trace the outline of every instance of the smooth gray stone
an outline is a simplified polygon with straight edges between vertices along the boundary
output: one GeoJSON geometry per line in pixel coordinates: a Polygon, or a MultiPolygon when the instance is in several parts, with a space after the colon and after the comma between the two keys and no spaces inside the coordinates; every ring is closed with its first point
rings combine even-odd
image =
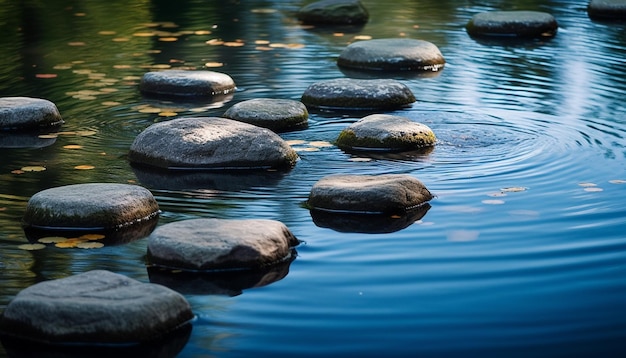
{"type": "Polygon", "coordinates": [[[224,73],[209,71],[164,70],[166,71],[151,72],[145,73],[142,78],[139,87],[142,92],[150,94],[165,96],[202,97],[207,97],[227,94],[236,90],[236,86],[232,78],[228,75],[224,73]]]}
{"type": "Polygon", "coordinates": [[[552,37],[556,35],[558,28],[558,24],[555,18],[549,13],[534,11],[493,11],[476,14],[472,17],[466,25],[467,33],[473,36],[507,36],[530,37],[552,37]]]}
{"type": "Polygon", "coordinates": [[[156,339],[171,332],[190,321],[194,317],[189,304],[182,295],[164,286],[140,282],[122,275],[103,270],[95,270],[64,278],[41,282],[22,290],[8,305],[0,319],[0,332],[5,335],[41,343],[117,344],[143,342],[156,339]]]}
{"type": "Polygon", "coordinates": [[[271,220],[253,219],[232,220],[207,218],[185,220],[166,224],[159,227],[148,237],[148,258],[152,265],[185,270],[198,271],[239,269],[257,269],[281,262],[291,258],[291,248],[297,245],[298,241],[285,225],[280,222],[271,220]]]}
{"type": "Polygon", "coordinates": [[[378,39],[354,42],[345,48],[338,57],[337,64],[342,67],[352,68],[366,70],[399,71],[431,71],[435,72],[444,68],[445,60],[437,46],[429,42],[421,40],[400,38],[390,38],[388,39],[378,39]]]}
{"type": "Polygon", "coordinates": [[[393,214],[403,214],[418,207],[432,199],[433,195],[427,189],[422,182],[411,176],[402,174],[370,175],[335,174],[324,177],[314,184],[309,194],[308,205],[311,209],[333,212],[348,213],[393,214]]]}
{"type": "Polygon", "coordinates": [[[140,186],[127,184],[105,183],[87,183],[70,185],[52,188],[41,191],[32,196],[28,202],[23,219],[23,223],[26,227],[61,230],[66,229],[110,229],[121,228],[153,219],[159,215],[159,207],[151,192],[140,186]]]}
{"type": "Polygon", "coordinates": [[[132,163],[167,169],[192,169],[196,170],[217,169],[245,169],[290,168],[294,166],[298,158],[297,153],[281,138],[276,134],[268,129],[229,119],[217,117],[184,117],[154,124],[138,134],[131,146],[128,157],[132,163]]]}
{"type": "Polygon", "coordinates": [[[49,101],[44,99],[25,97],[0,97],[0,130],[26,130],[43,129],[49,127],[61,126],[64,122],[55,104],[49,101]]]}
{"type": "Polygon", "coordinates": [[[309,86],[302,95],[301,101],[308,107],[324,109],[345,109],[356,110],[379,109],[392,109],[405,107],[416,101],[415,96],[407,86],[398,81],[390,79],[360,79],[341,78],[317,82],[309,86]]]}
{"type": "Polygon", "coordinates": [[[589,17],[595,20],[599,20],[626,21],[626,0],[591,0],[588,5],[587,9],[589,17]]]}
{"type": "Polygon", "coordinates": [[[436,137],[434,133],[428,126],[411,120],[405,117],[383,114],[374,114],[362,118],[341,131],[337,140],[337,145],[340,147],[355,150],[373,150],[404,151],[413,150],[435,145],[436,141],[436,137]]]}
{"type": "Polygon", "coordinates": [[[308,112],[305,105],[299,101],[284,99],[253,99],[237,103],[228,109],[223,115],[223,117],[270,129],[276,132],[282,132],[295,129],[301,129],[307,126],[308,120],[308,112]]]}
{"type": "Polygon", "coordinates": [[[366,23],[369,18],[369,13],[359,0],[322,0],[307,5],[301,8],[297,14],[297,18],[305,24],[318,24],[339,25],[362,24],[366,23]]]}

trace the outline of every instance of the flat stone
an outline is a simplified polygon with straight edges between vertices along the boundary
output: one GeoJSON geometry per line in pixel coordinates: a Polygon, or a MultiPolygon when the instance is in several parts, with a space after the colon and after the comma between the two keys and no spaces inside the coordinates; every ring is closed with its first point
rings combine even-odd
{"type": "Polygon", "coordinates": [[[0,97],[0,130],[33,130],[61,126],[64,122],[55,104],[49,101],[44,99],[25,97],[0,97]]]}
{"type": "Polygon", "coordinates": [[[138,134],[131,146],[128,157],[132,163],[173,170],[182,169],[188,170],[227,169],[245,169],[290,168],[294,166],[298,158],[297,154],[285,141],[272,131],[268,129],[229,119],[217,117],[184,117],[154,124],[138,134]]]}
{"type": "Polygon", "coordinates": [[[165,96],[200,97],[207,97],[227,94],[234,91],[236,88],[234,81],[229,75],[223,73],[210,71],[164,70],[166,71],[151,72],[145,73],[142,78],[139,87],[143,93],[165,96]]]}
{"type": "Polygon", "coordinates": [[[142,187],[136,185],[109,183],[88,183],[70,185],[52,188],[41,191],[32,196],[28,202],[23,219],[23,223],[25,227],[44,229],[71,230],[71,229],[82,230],[92,229],[97,230],[122,228],[153,219],[159,215],[159,206],[150,191],[142,187]]]}
{"type": "Polygon", "coordinates": [[[595,20],[603,20],[622,21],[626,21],[626,0],[591,0],[588,5],[587,9],[589,17],[595,20]]]}
{"type": "Polygon", "coordinates": [[[421,40],[400,38],[391,38],[387,39],[378,39],[354,42],[345,48],[341,53],[337,61],[338,66],[366,70],[399,71],[431,71],[435,72],[443,69],[445,62],[444,58],[437,46],[429,42],[421,40]]]}
{"type": "Polygon", "coordinates": [[[356,110],[379,109],[392,109],[405,107],[416,101],[415,96],[407,86],[398,81],[391,79],[360,79],[340,78],[317,82],[309,86],[302,95],[301,101],[308,107],[324,109],[345,109],[356,110]]]}
{"type": "Polygon", "coordinates": [[[466,29],[468,33],[473,36],[507,36],[530,37],[552,37],[556,35],[558,27],[556,19],[549,13],[534,11],[491,11],[477,14],[473,16],[467,24],[466,29]]]}
{"type": "Polygon", "coordinates": [[[285,225],[278,221],[257,219],[237,220],[215,219],[193,219],[175,222],[159,226],[148,238],[148,258],[152,265],[184,270],[201,271],[239,269],[257,269],[290,259],[292,254],[291,249],[297,245],[298,241],[285,225]]]}
{"type": "Polygon", "coordinates": [[[374,114],[362,118],[341,131],[337,140],[337,145],[341,148],[352,150],[365,150],[406,151],[418,149],[435,145],[436,141],[436,137],[434,133],[428,126],[411,120],[405,117],[383,114],[374,114]]]}
{"type": "Polygon", "coordinates": [[[103,270],[95,270],[64,278],[41,282],[22,290],[7,306],[0,320],[0,334],[38,343],[99,344],[123,344],[152,341],[159,338],[186,324],[194,317],[189,304],[182,295],[161,285],[140,282],[118,274],[103,270]]]}
{"type": "Polygon", "coordinates": [[[282,132],[297,129],[302,129],[306,127],[308,122],[308,112],[305,105],[299,101],[283,99],[252,99],[246,101],[240,102],[229,108],[223,115],[223,117],[239,121],[266,128],[276,132],[282,132]]]}
{"type": "Polygon", "coordinates": [[[307,5],[301,8],[297,14],[297,18],[305,24],[322,24],[339,25],[362,24],[366,23],[369,18],[369,13],[359,0],[322,0],[307,5]]]}
{"type": "Polygon", "coordinates": [[[346,213],[393,214],[402,214],[415,209],[432,199],[432,195],[422,182],[411,176],[402,174],[370,175],[335,174],[324,177],[314,184],[309,194],[308,205],[312,210],[346,213]]]}

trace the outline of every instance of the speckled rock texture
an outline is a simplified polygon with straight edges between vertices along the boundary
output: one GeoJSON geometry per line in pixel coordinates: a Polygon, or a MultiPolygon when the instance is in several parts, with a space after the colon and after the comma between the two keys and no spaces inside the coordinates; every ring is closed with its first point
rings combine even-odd
{"type": "Polygon", "coordinates": [[[555,18],[549,13],[534,11],[493,11],[476,14],[472,17],[466,25],[467,33],[473,36],[502,36],[525,37],[552,37],[556,35],[558,28],[558,24],[555,18]]]}
{"type": "Polygon", "coordinates": [[[306,24],[346,25],[357,25],[366,23],[369,18],[369,14],[367,10],[359,0],[323,0],[308,4],[300,9],[297,14],[297,18],[302,22],[306,24]]]}
{"type": "Polygon", "coordinates": [[[587,9],[589,17],[595,20],[606,20],[622,22],[626,22],[626,0],[591,0],[588,5],[587,9]]]}
{"type": "Polygon", "coordinates": [[[236,86],[232,78],[228,75],[223,73],[211,71],[166,70],[165,71],[149,72],[144,74],[141,80],[139,87],[143,93],[162,96],[201,97],[209,97],[219,95],[224,95],[236,90],[236,86]]]}
{"type": "Polygon", "coordinates": [[[55,104],[45,99],[25,97],[0,97],[0,130],[36,130],[57,127],[63,124],[64,122],[55,104]]]}
{"type": "Polygon", "coordinates": [[[239,121],[266,128],[276,132],[282,132],[306,128],[308,121],[308,112],[305,105],[299,101],[284,99],[276,99],[262,98],[260,99],[253,99],[237,103],[228,109],[223,115],[223,117],[239,121]]]}

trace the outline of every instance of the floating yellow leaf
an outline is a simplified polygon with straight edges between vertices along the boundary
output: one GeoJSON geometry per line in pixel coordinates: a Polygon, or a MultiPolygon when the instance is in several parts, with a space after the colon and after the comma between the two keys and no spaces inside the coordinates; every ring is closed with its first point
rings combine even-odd
{"type": "Polygon", "coordinates": [[[117,106],[122,104],[120,102],[112,101],[106,101],[101,103],[103,104],[101,105],[108,106],[117,106]]]}
{"type": "Polygon", "coordinates": [[[206,64],[205,62],[205,67],[209,67],[211,68],[218,67],[222,67],[224,64],[220,62],[207,62],[206,64]]]}
{"type": "Polygon", "coordinates": [[[266,45],[270,44],[270,41],[268,40],[255,40],[254,43],[258,45],[266,45]]]}
{"type": "Polygon", "coordinates": [[[256,46],[255,49],[259,51],[269,51],[274,49],[272,47],[264,46],[256,46]]]}
{"type": "Polygon", "coordinates": [[[57,136],[59,135],[55,133],[53,134],[44,134],[38,135],[38,138],[45,139],[51,139],[59,137],[57,136]]]}
{"type": "Polygon", "coordinates": [[[168,64],[155,64],[150,66],[153,69],[170,69],[172,66],[168,64]]]}
{"type": "Polygon", "coordinates": [[[115,42],[126,42],[130,41],[130,39],[126,37],[116,37],[118,38],[113,38],[112,41],[115,42]]]}
{"type": "Polygon", "coordinates": [[[70,248],[77,247],[75,246],[79,243],[75,241],[72,241],[68,239],[68,240],[61,242],[55,243],[55,245],[53,246],[60,248],[70,248]]]}
{"type": "Polygon", "coordinates": [[[69,42],[68,45],[71,46],[84,46],[87,44],[84,42],[77,41],[75,42],[69,42]]]}
{"type": "Polygon", "coordinates": [[[100,240],[105,238],[106,236],[102,234],[97,234],[93,233],[91,234],[85,234],[80,236],[79,238],[81,239],[85,239],[90,241],[93,240],[100,240]]]}
{"type": "Polygon", "coordinates": [[[287,142],[286,140],[287,144],[292,145],[299,145],[304,144],[307,142],[303,140],[288,140],[287,142]]]}
{"type": "Polygon", "coordinates": [[[100,92],[107,93],[111,93],[119,91],[118,89],[114,88],[103,88],[99,90],[100,92]]]}
{"type": "Polygon", "coordinates": [[[207,35],[212,33],[211,31],[207,30],[198,30],[193,32],[195,33],[193,34],[198,35],[207,35]]]}
{"type": "Polygon", "coordinates": [[[372,36],[366,35],[358,35],[353,37],[355,38],[353,39],[358,40],[371,40],[372,38],[372,36]]]}
{"type": "Polygon", "coordinates": [[[229,47],[239,47],[244,46],[244,43],[239,41],[232,41],[228,42],[224,42],[223,45],[229,47]]]}
{"type": "Polygon", "coordinates": [[[391,215],[390,218],[394,219],[398,219],[402,217],[399,215],[391,215]]]}
{"type": "Polygon", "coordinates": [[[79,166],[75,166],[74,169],[81,170],[90,170],[95,168],[95,166],[91,165],[77,165],[79,166]]]}
{"type": "Polygon", "coordinates": [[[105,31],[99,31],[98,34],[103,35],[115,35],[116,33],[116,31],[109,31],[103,30],[105,31]]]}
{"type": "Polygon", "coordinates": [[[36,250],[40,250],[45,248],[46,246],[47,245],[39,244],[23,244],[18,246],[18,249],[31,251],[36,250]]]}
{"type": "Polygon", "coordinates": [[[215,46],[216,45],[220,45],[224,44],[224,41],[217,39],[212,39],[207,41],[204,43],[215,46]]]}
{"type": "Polygon", "coordinates": [[[250,11],[254,13],[267,14],[274,13],[278,10],[274,9],[268,8],[258,8],[257,9],[253,9],[250,11]]]}
{"type": "Polygon", "coordinates": [[[45,79],[56,78],[57,76],[57,74],[41,73],[43,74],[36,74],[35,77],[38,78],[45,79]]]}
{"type": "Polygon", "coordinates": [[[129,69],[133,67],[130,65],[121,64],[119,65],[114,65],[113,68],[118,69],[129,69]]]}
{"type": "Polygon", "coordinates": [[[325,141],[313,141],[308,144],[315,147],[330,147],[334,146],[330,143],[325,141]]]}
{"type": "Polygon", "coordinates": [[[295,148],[293,149],[297,152],[302,151],[310,152],[319,151],[319,148],[313,147],[305,147],[303,148],[295,148]]]}
{"type": "Polygon", "coordinates": [[[504,200],[494,199],[490,199],[488,200],[482,200],[482,203],[490,205],[500,205],[505,203],[505,201],[504,200]]]}
{"type": "Polygon", "coordinates": [[[22,174],[25,172],[22,170],[12,170],[11,173],[14,174],[18,174],[16,175],[22,174]]]}
{"type": "Polygon", "coordinates": [[[45,167],[41,166],[26,166],[21,168],[21,170],[25,172],[34,172],[45,171],[46,169],[45,167]]]}
{"type": "Polygon", "coordinates": [[[529,188],[523,187],[508,187],[504,188],[499,189],[503,192],[520,192],[525,191],[529,188]]]}
{"type": "Polygon", "coordinates": [[[79,13],[75,13],[74,16],[79,17],[83,17],[87,15],[88,14],[81,12],[77,12],[79,13]]]}
{"type": "Polygon", "coordinates": [[[77,145],[69,144],[71,145],[66,145],[62,147],[65,149],[81,149],[82,147],[81,145],[77,145]]]}
{"type": "Polygon", "coordinates": [[[296,43],[291,43],[286,45],[286,48],[291,49],[297,49],[304,48],[305,46],[304,44],[296,43]]]}
{"type": "Polygon", "coordinates": [[[76,132],[70,131],[64,131],[60,132],[57,132],[56,135],[76,135],[76,132]]]}
{"type": "Polygon", "coordinates": [[[96,131],[86,130],[82,130],[84,131],[79,131],[75,132],[76,135],[81,136],[91,136],[97,133],[96,131]]]}
{"type": "Polygon", "coordinates": [[[137,111],[140,113],[158,113],[162,112],[162,109],[158,108],[150,107],[146,107],[148,108],[142,108],[137,111]]]}
{"type": "Polygon", "coordinates": [[[164,42],[173,42],[178,41],[178,38],[176,37],[161,37],[157,40],[164,42]]]}
{"type": "Polygon", "coordinates": [[[38,239],[37,241],[43,244],[49,244],[63,242],[68,240],[68,238],[64,237],[54,236],[50,236],[52,237],[43,237],[38,239]]]}
{"type": "Polygon", "coordinates": [[[138,33],[134,33],[133,36],[138,37],[151,37],[155,35],[155,33],[153,32],[136,32],[138,33]]]}
{"type": "Polygon", "coordinates": [[[170,111],[164,111],[157,114],[160,116],[167,117],[173,116],[175,116],[179,113],[176,112],[170,111]]]}
{"type": "Polygon", "coordinates": [[[126,76],[122,78],[122,80],[127,81],[132,81],[139,80],[142,78],[139,76],[126,76]]]}
{"type": "Polygon", "coordinates": [[[341,37],[344,36],[344,33],[338,32],[334,33],[333,32],[333,36],[337,37],[341,37]]]}
{"type": "Polygon", "coordinates": [[[368,162],[373,160],[370,158],[357,157],[353,157],[353,158],[348,159],[353,162],[368,162]]]}
{"type": "Polygon", "coordinates": [[[76,244],[76,248],[89,249],[101,248],[105,245],[103,243],[95,242],[83,242],[76,244]]]}

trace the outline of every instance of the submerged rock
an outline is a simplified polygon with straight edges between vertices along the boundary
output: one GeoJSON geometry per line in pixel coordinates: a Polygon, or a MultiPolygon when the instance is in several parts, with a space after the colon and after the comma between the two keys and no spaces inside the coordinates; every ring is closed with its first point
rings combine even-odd
{"type": "Polygon", "coordinates": [[[158,285],[140,282],[118,274],[103,270],[95,270],[68,277],[38,283],[21,291],[8,305],[0,318],[0,334],[12,338],[39,343],[62,344],[130,344],[160,339],[187,323],[194,317],[189,304],[183,296],[168,288],[158,285]]]}
{"type": "Polygon", "coordinates": [[[305,24],[327,24],[336,25],[363,24],[367,22],[369,18],[369,13],[359,0],[322,0],[307,5],[301,8],[297,14],[297,18],[305,24]]]}
{"type": "Polygon", "coordinates": [[[151,72],[145,73],[142,78],[139,86],[140,90],[144,93],[162,96],[204,97],[209,97],[213,96],[224,95],[234,91],[236,87],[232,78],[228,75],[224,73],[209,71],[164,70],[166,71],[151,72]]]}
{"type": "Polygon", "coordinates": [[[209,169],[250,169],[275,168],[280,169],[293,167],[298,159],[297,153],[281,138],[270,130],[230,119],[215,117],[185,117],[153,124],[137,136],[131,146],[128,157],[132,163],[173,170],[180,169],[204,170],[209,169]]]}
{"type": "Polygon", "coordinates": [[[445,60],[437,46],[429,42],[421,40],[401,38],[391,38],[387,39],[379,39],[355,42],[346,47],[341,53],[337,61],[339,66],[365,70],[400,71],[440,71],[444,66],[445,60]]]}
{"type": "Polygon", "coordinates": [[[477,14],[473,16],[467,24],[466,29],[468,33],[473,36],[506,36],[529,37],[552,37],[556,35],[558,27],[556,19],[549,13],[534,11],[491,11],[477,14]]]}
{"type": "Polygon", "coordinates": [[[280,132],[303,128],[307,126],[308,120],[308,112],[305,105],[299,101],[283,99],[252,99],[235,104],[224,113],[223,117],[270,129],[276,132],[280,132]]]}
{"type": "Polygon", "coordinates": [[[0,97],[0,130],[34,130],[43,129],[51,127],[57,127],[63,124],[64,122],[55,104],[49,101],[44,99],[25,97],[0,97]]]}
{"type": "Polygon", "coordinates": [[[301,101],[307,106],[315,108],[363,110],[372,109],[391,109],[405,107],[416,101],[415,96],[407,86],[395,80],[389,79],[360,79],[341,78],[317,82],[309,86],[302,95],[301,101]]]}
{"type": "Polygon", "coordinates": [[[403,151],[414,150],[435,145],[436,141],[436,137],[433,131],[426,125],[412,121],[408,118],[399,116],[382,114],[373,114],[363,118],[344,129],[339,135],[337,140],[337,144],[340,148],[352,150],[366,150],[403,151]]]}
{"type": "Polygon", "coordinates": [[[595,20],[603,20],[622,21],[626,21],[626,0],[591,0],[588,5],[587,9],[589,17],[595,20]]]}
{"type": "Polygon", "coordinates": [[[97,230],[116,229],[151,220],[159,215],[159,206],[150,191],[137,185],[106,183],[87,183],[70,185],[52,188],[41,191],[32,196],[28,202],[23,221],[25,227],[30,228],[56,230],[83,230],[92,229],[97,230]]]}
{"type": "Polygon", "coordinates": [[[148,257],[151,264],[164,267],[195,271],[203,271],[237,269],[257,269],[290,259],[292,254],[291,249],[300,243],[283,223],[277,221],[248,219],[244,220],[206,219],[192,219],[167,224],[160,226],[149,236],[148,245],[148,257]]]}
{"type": "Polygon", "coordinates": [[[308,205],[312,210],[347,213],[390,214],[402,214],[415,209],[432,199],[433,195],[427,189],[422,182],[409,175],[398,174],[376,175],[357,175],[337,174],[324,177],[314,184],[309,194],[308,205]]]}

